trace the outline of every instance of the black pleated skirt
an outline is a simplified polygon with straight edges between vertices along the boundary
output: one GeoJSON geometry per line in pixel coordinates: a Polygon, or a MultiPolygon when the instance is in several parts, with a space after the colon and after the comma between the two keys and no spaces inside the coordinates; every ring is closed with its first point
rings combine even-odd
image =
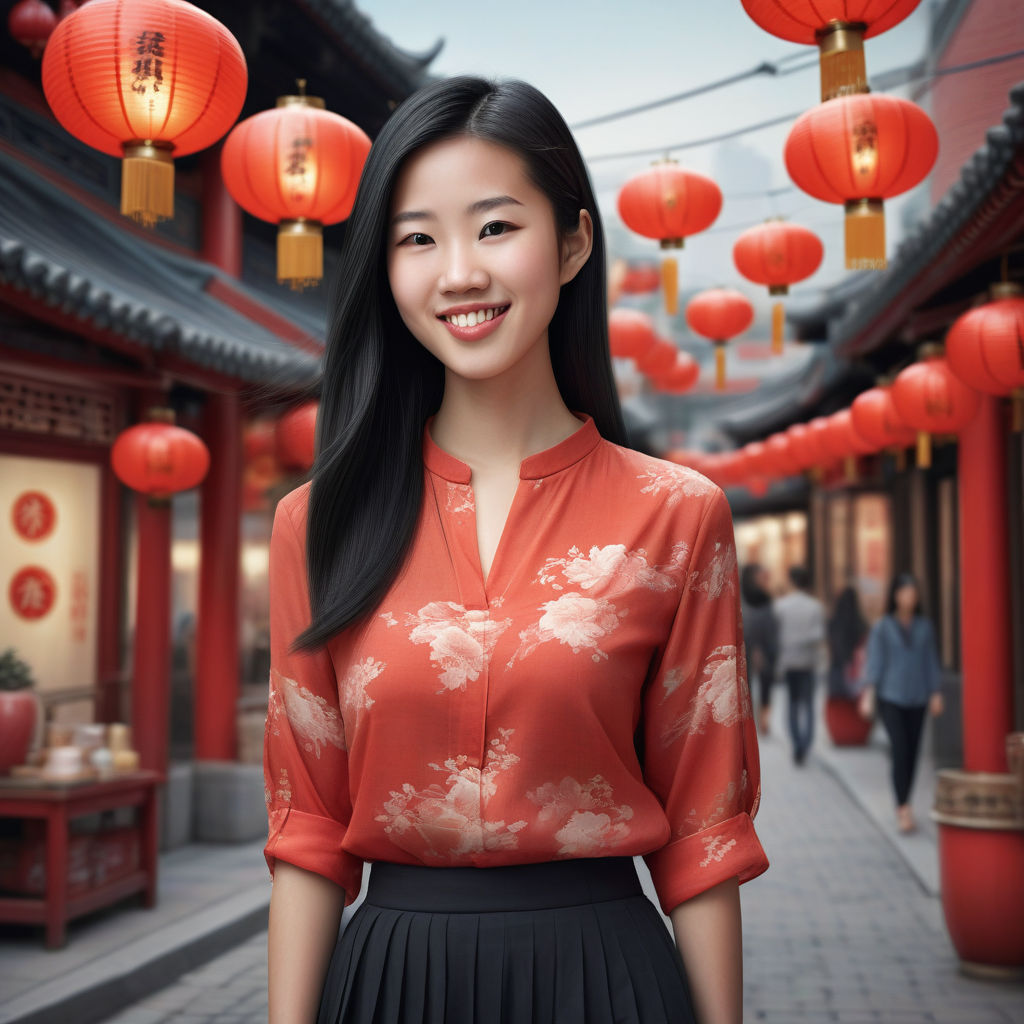
{"type": "Polygon", "coordinates": [[[644,893],[632,857],[602,857],[491,867],[437,867],[377,861],[371,864],[366,896],[341,932],[332,955],[321,998],[318,1024],[696,1024],[684,962],[658,909],[644,893]]]}

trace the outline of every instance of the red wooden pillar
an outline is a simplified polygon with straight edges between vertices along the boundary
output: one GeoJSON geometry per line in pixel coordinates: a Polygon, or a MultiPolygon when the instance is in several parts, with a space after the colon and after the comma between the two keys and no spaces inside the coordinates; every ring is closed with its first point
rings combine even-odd
{"type": "MultiPolygon", "coordinates": [[[[135,630],[133,650],[132,717],[132,736],[134,749],[139,750],[141,767],[158,771],[162,778],[166,775],[169,749],[171,574],[171,505],[169,501],[152,501],[145,495],[139,493],[136,497],[136,514],[138,543],[135,630]]],[[[141,420],[149,406],[162,404],[160,397],[140,404],[141,420]]]]}
{"type": "Polygon", "coordinates": [[[973,421],[960,433],[958,454],[964,757],[964,770],[977,772],[1007,772],[1005,738],[1013,727],[1006,454],[1006,433],[1000,399],[986,394],[973,421]]]}
{"type": "Polygon", "coordinates": [[[239,632],[240,540],[242,456],[241,410],[237,394],[211,394],[207,396],[203,436],[210,450],[210,469],[202,485],[200,535],[201,542],[194,701],[195,758],[202,760],[233,760],[236,756],[236,706],[239,689],[239,632]]]}
{"type": "Polygon", "coordinates": [[[220,169],[221,144],[206,151],[202,158],[202,258],[235,277],[241,277],[242,261],[242,211],[230,196],[224,184],[220,169]]]}
{"type": "MultiPolygon", "coordinates": [[[[236,394],[208,394],[202,433],[211,453],[210,467],[201,489],[200,568],[196,645],[196,671],[194,695],[194,730],[195,758],[202,760],[233,760],[236,756],[236,706],[239,688],[239,586],[242,449],[241,408],[236,394]]],[[[203,258],[238,278],[242,263],[242,213],[225,188],[220,169],[220,145],[204,154],[202,200],[203,258]]]]}

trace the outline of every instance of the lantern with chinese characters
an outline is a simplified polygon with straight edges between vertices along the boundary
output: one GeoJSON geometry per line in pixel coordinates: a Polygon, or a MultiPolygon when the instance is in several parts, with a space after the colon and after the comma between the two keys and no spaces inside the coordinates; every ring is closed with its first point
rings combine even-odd
{"type": "Polygon", "coordinates": [[[640,311],[616,307],[609,315],[609,341],[611,356],[637,359],[642,356],[654,345],[657,340],[653,322],[650,317],[640,311]]]}
{"type": "Polygon", "coordinates": [[[675,361],[668,369],[651,377],[651,383],[655,390],[675,394],[683,393],[691,389],[696,383],[699,376],[699,365],[689,354],[679,351],[675,355],[675,361]]]}
{"type": "MultiPolygon", "coordinates": [[[[767,286],[771,296],[787,295],[789,286],[812,276],[822,263],[823,246],[818,236],[807,228],[776,219],[749,229],[741,234],[735,242],[733,250],[734,263],[741,274],[750,281],[767,286]]],[[[781,302],[775,302],[772,309],[772,349],[777,355],[783,351],[784,310],[781,302]]]]}
{"type": "Polygon", "coordinates": [[[241,111],[248,85],[244,54],[230,32],[209,14],[184,0],[92,0],[60,21],[45,48],[41,77],[46,98],[60,124],[75,137],[106,154],[123,158],[121,212],[151,228],[157,221],[173,217],[174,159],[211,146],[228,130],[241,111]]]}
{"type": "Polygon", "coordinates": [[[784,153],[788,173],[797,186],[816,199],[845,205],[846,269],[880,269],[886,266],[884,199],[903,193],[919,183],[930,172],[938,153],[938,132],[924,110],[909,101],[888,95],[860,94],[835,98],[810,109],[798,118],[788,136],[784,153]]]}
{"type": "Polygon", "coordinates": [[[48,40],[57,24],[58,19],[51,7],[42,0],[21,0],[11,8],[8,18],[8,29],[11,37],[29,50],[33,58],[38,59],[44,51],[48,40]]]}
{"type": "Polygon", "coordinates": [[[315,430],[319,402],[311,401],[302,404],[284,414],[279,420],[276,427],[276,451],[278,462],[288,469],[307,471],[312,467],[315,456],[315,430]]]}
{"type": "Polygon", "coordinates": [[[279,226],[277,241],[277,278],[297,291],[318,283],[323,275],[323,226],[345,220],[351,213],[362,169],[371,145],[369,137],[357,125],[342,116],[326,111],[323,99],[304,95],[305,80],[299,80],[299,95],[279,97],[275,109],[263,111],[243,121],[231,131],[222,149],[221,164],[225,185],[232,196],[248,213],[279,226]]]}
{"type": "Polygon", "coordinates": [[[935,344],[921,345],[919,361],[901,371],[892,384],[892,395],[896,410],[906,423],[918,432],[918,466],[927,467],[931,464],[930,435],[934,433],[957,433],[971,421],[980,406],[980,394],[962,382],[953,372],[943,354],[942,346],[935,344]]]}
{"type": "Polygon", "coordinates": [[[862,40],[883,33],[904,20],[919,4],[921,0],[741,0],[746,12],[761,28],[780,38],[805,45],[818,45],[820,53],[821,100],[827,100],[835,96],[864,91],[868,88],[862,40]]]}
{"type": "Polygon", "coordinates": [[[1010,281],[991,286],[991,301],[966,312],[955,321],[946,337],[946,357],[953,372],[969,386],[983,392],[1003,395],[1010,394],[1013,398],[1013,430],[1022,430],[1022,409],[1024,405],[1024,295],[1020,286],[1010,281]]]}
{"type": "Polygon", "coordinates": [[[127,429],[117,437],[111,451],[111,464],[116,476],[126,485],[149,496],[153,501],[166,501],[172,494],[195,487],[203,480],[209,467],[209,452],[204,442],[195,434],[174,424],[174,410],[163,408],[149,409],[149,422],[141,423],[127,429]]]}
{"type": "Polygon", "coordinates": [[[689,327],[697,334],[710,340],[715,348],[716,378],[716,388],[722,390],[725,386],[725,355],[724,346],[727,341],[745,331],[753,321],[754,313],[753,306],[747,298],[736,290],[724,288],[713,288],[699,293],[687,304],[686,317],[689,327]]]}
{"type": "MultiPolygon", "coordinates": [[[[619,215],[629,229],[645,237],[659,240],[662,249],[682,248],[685,237],[706,230],[717,218],[722,206],[722,193],[714,181],[702,175],[682,169],[675,160],[664,160],[629,179],[619,192],[617,204],[619,215]]],[[[666,311],[674,315],[678,310],[678,270],[674,256],[666,256],[662,262],[662,279],[666,311]]]]}

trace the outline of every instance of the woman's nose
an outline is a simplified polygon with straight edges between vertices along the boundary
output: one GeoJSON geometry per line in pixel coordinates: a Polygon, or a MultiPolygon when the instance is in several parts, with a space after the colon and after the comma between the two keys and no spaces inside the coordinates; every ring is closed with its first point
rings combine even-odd
{"type": "Polygon", "coordinates": [[[478,289],[485,289],[489,283],[489,276],[471,247],[453,246],[448,250],[439,282],[439,290],[448,293],[458,293],[478,289]]]}

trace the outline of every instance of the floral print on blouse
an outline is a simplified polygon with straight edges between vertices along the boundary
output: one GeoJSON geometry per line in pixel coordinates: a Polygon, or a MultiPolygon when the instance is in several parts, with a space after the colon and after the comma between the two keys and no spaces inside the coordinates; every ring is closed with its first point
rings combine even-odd
{"type": "Polygon", "coordinates": [[[732,518],[723,491],[697,472],[603,440],[591,416],[577,412],[581,425],[570,437],[521,461],[519,484],[486,581],[480,567],[470,467],[434,443],[428,419],[423,431],[424,490],[418,527],[405,566],[373,614],[312,655],[288,653],[289,644],[310,620],[305,564],[306,483],[278,503],[270,545],[271,671],[263,756],[269,833],[264,855],[272,875],[277,858],[316,872],[344,887],[346,906],[359,896],[364,861],[481,867],[581,857],[644,855],[663,912],[734,875],[743,883],[766,871],[768,862],[752,824],[760,799],[759,754],[747,683],[732,518]]]}

